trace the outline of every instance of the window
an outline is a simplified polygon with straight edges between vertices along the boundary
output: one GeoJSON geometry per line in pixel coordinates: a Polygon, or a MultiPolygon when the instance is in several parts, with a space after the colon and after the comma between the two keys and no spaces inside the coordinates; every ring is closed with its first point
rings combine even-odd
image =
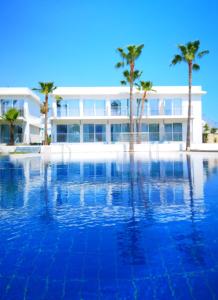
{"type": "Polygon", "coordinates": [[[129,140],[129,135],[130,127],[128,123],[123,123],[125,124],[111,124],[111,141],[114,142],[128,142],[129,140]]]}
{"type": "Polygon", "coordinates": [[[174,98],[176,99],[165,99],[164,102],[164,114],[167,115],[181,115],[182,113],[182,100],[178,98],[174,98]]]}
{"type": "Polygon", "coordinates": [[[159,141],[159,124],[154,123],[152,124],[142,123],[141,127],[142,141],[159,141]]]}
{"type": "MultiPolygon", "coordinates": [[[[0,128],[0,142],[3,143],[9,143],[10,137],[10,129],[9,125],[1,125],[0,128]]],[[[15,125],[14,133],[14,137],[15,143],[22,143],[23,139],[23,130],[22,126],[18,125],[15,125]]]]}
{"type": "Polygon", "coordinates": [[[72,143],[76,143],[80,142],[80,125],[76,124],[71,124],[73,125],[68,125],[68,142],[72,143]]]}
{"type": "Polygon", "coordinates": [[[61,100],[58,102],[57,103],[57,113],[58,117],[76,116],[78,116],[80,115],[79,100],[74,99],[70,100],[69,99],[67,100],[61,100]]]}
{"type": "Polygon", "coordinates": [[[83,111],[85,116],[104,116],[105,114],[105,100],[84,100],[83,105],[83,111]]]}
{"type": "Polygon", "coordinates": [[[159,99],[149,99],[148,102],[149,110],[149,114],[152,115],[159,115],[159,99]]]}
{"type": "Polygon", "coordinates": [[[62,142],[75,143],[80,142],[80,125],[78,124],[72,124],[68,125],[57,125],[57,142],[62,142]]]}
{"type": "MultiPolygon", "coordinates": [[[[142,101],[139,97],[138,100],[137,98],[135,102],[134,100],[134,111],[136,116],[140,116],[141,113],[142,101]]],[[[144,101],[144,105],[143,114],[145,117],[148,113],[148,101],[144,101]]]]}
{"type": "Polygon", "coordinates": [[[165,140],[168,141],[182,141],[182,123],[174,123],[170,124],[166,124],[164,125],[165,131],[165,140]]]}
{"type": "Polygon", "coordinates": [[[128,99],[118,99],[116,100],[112,100],[111,103],[111,115],[114,116],[127,116],[129,113],[129,103],[128,99]]]}
{"type": "Polygon", "coordinates": [[[17,100],[17,99],[10,100],[12,99],[3,99],[1,100],[0,101],[1,106],[0,109],[0,114],[5,114],[10,108],[14,108],[18,110],[19,112],[19,116],[24,116],[24,108],[23,110],[24,105],[24,101],[21,99],[17,100]]]}
{"type": "Polygon", "coordinates": [[[149,141],[159,141],[159,124],[149,124],[149,141]]]}
{"type": "Polygon", "coordinates": [[[106,140],[106,125],[102,124],[84,124],[83,127],[83,141],[86,142],[105,142],[106,140]]]}

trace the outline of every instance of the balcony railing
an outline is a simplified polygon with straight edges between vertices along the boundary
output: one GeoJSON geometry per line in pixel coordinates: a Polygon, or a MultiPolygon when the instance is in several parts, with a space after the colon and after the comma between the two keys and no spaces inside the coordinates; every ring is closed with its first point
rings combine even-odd
{"type": "Polygon", "coordinates": [[[103,108],[96,108],[94,109],[84,108],[84,111],[83,109],[84,116],[105,116],[106,114],[106,110],[103,108]]]}
{"type": "Polygon", "coordinates": [[[57,142],[63,143],[67,142],[68,143],[79,143],[80,141],[80,133],[57,133],[56,138],[57,142]]]}
{"type": "MultiPolygon", "coordinates": [[[[188,109],[183,109],[183,107],[179,106],[178,107],[174,106],[175,107],[166,107],[156,108],[148,107],[144,109],[143,115],[144,117],[157,116],[180,116],[187,115],[187,113],[188,109]]],[[[60,107],[62,108],[57,108],[57,117],[79,117],[81,116],[79,108],[70,108],[60,107]]],[[[89,108],[83,107],[83,116],[86,117],[104,116],[108,116],[109,114],[105,108],[89,108]]],[[[120,108],[111,108],[110,111],[110,116],[129,116],[129,108],[127,107],[122,107],[120,108]]],[[[138,117],[140,113],[140,110],[134,109],[134,117],[138,117]]],[[[23,116],[23,110],[21,110],[21,114],[19,115],[23,116]]],[[[193,113],[193,106],[192,108],[192,115],[193,113]]]]}
{"type": "MultiPolygon", "coordinates": [[[[19,133],[20,134],[16,133],[15,132],[14,139],[15,144],[18,144],[23,142],[23,134],[19,133]]],[[[7,144],[9,143],[10,139],[10,138],[9,134],[5,135],[2,135],[0,138],[0,143],[7,144]]]]}
{"type": "Polygon", "coordinates": [[[74,109],[70,108],[58,108],[57,111],[57,116],[60,117],[65,117],[78,116],[79,118],[80,114],[80,110],[78,109],[72,108],[74,109]]]}
{"type": "Polygon", "coordinates": [[[4,115],[9,109],[13,108],[19,111],[19,117],[24,117],[24,109],[23,108],[19,108],[11,106],[12,107],[2,107],[0,113],[0,115],[4,115]]]}
{"type": "Polygon", "coordinates": [[[104,133],[83,133],[83,142],[106,142],[106,134],[104,133]]]}

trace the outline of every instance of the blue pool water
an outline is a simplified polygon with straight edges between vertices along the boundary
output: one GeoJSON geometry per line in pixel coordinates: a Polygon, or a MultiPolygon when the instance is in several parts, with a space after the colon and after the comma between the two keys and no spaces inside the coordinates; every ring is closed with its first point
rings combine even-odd
{"type": "Polygon", "coordinates": [[[48,159],[38,157],[28,158],[0,157],[0,299],[74,299],[187,299],[218,299],[218,154],[195,154],[188,156],[178,154],[170,157],[148,158],[121,156],[96,160],[56,157],[48,159]]]}

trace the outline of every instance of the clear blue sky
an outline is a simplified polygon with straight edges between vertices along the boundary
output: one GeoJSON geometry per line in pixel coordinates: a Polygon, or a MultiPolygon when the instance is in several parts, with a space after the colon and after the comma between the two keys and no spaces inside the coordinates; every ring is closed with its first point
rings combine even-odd
{"type": "Polygon", "coordinates": [[[113,67],[119,58],[115,49],[121,45],[145,43],[144,51],[138,63],[138,67],[144,71],[143,80],[153,80],[154,85],[187,85],[187,70],[186,66],[169,67],[171,59],[177,51],[177,44],[200,38],[202,50],[209,49],[211,53],[200,61],[201,71],[194,74],[193,84],[200,85],[209,93],[203,99],[204,114],[210,119],[218,120],[218,98],[217,94],[218,74],[218,36],[217,32],[218,24],[218,0],[186,0],[180,1],[168,0],[51,0],[0,0],[0,39],[1,43],[0,50],[0,86],[25,86],[32,87],[37,86],[37,81],[54,81],[57,86],[99,86],[118,85],[122,75],[113,67]]]}

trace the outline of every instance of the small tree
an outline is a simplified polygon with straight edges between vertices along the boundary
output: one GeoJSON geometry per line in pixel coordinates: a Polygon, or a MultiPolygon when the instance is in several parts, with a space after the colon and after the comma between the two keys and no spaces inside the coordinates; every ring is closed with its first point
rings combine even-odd
{"type": "Polygon", "coordinates": [[[124,73],[123,74],[124,80],[120,81],[122,85],[126,85],[128,82],[130,89],[130,94],[129,99],[130,107],[130,111],[129,115],[130,119],[130,139],[129,150],[130,152],[134,151],[134,130],[133,109],[133,88],[135,84],[136,80],[138,80],[142,74],[139,70],[135,70],[135,62],[139,57],[141,54],[142,50],[144,46],[143,44],[140,45],[130,45],[125,48],[127,49],[119,48],[117,49],[119,53],[122,60],[122,61],[117,63],[116,66],[118,68],[127,66],[129,68],[122,72],[124,73]]]}
{"type": "Polygon", "coordinates": [[[19,112],[18,110],[14,108],[10,108],[1,118],[7,122],[9,123],[10,129],[10,136],[9,145],[14,145],[14,135],[15,127],[15,123],[19,116],[19,112]]]}
{"type": "Polygon", "coordinates": [[[206,122],[203,127],[203,142],[206,143],[208,142],[208,135],[210,132],[210,128],[208,124],[206,122]]]}
{"type": "Polygon", "coordinates": [[[153,83],[150,81],[141,81],[139,82],[141,83],[137,84],[138,90],[143,92],[143,93],[140,105],[141,107],[138,120],[138,125],[137,142],[140,144],[142,140],[142,135],[141,131],[142,123],[142,119],[144,111],[144,106],[146,101],[147,103],[147,93],[150,91],[156,91],[153,88],[153,83]]]}
{"type": "Polygon", "coordinates": [[[217,128],[211,128],[210,132],[213,134],[215,134],[217,132],[217,128]]]}
{"type": "Polygon", "coordinates": [[[40,108],[41,113],[44,114],[45,118],[44,123],[44,144],[47,145],[48,145],[48,135],[47,131],[48,121],[48,113],[49,109],[48,104],[48,98],[51,93],[57,88],[55,87],[53,82],[39,82],[39,88],[33,88],[33,90],[37,91],[40,93],[45,95],[45,99],[43,103],[40,108]]]}
{"type": "Polygon", "coordinates": [[[187,128],[186,147],[186,151],[190,151],[191,139],[191,130],[190,126],[191,120],[191,103],[192,97],[191,99],[192,79],[192,70],[196,71],[200,69],[199,65],[195,63],[196,58],[201,58],[205,55],[209,53],[208,49],[200,52],[198,52],[200,47],[200,41],[196,40],[198,41],[190,42],[186,43],[188,44],[182,45],[178,45],[178,46],[180,53],[174,56],[174,57],[171,64],[175,65],[179,63],[184,62],[188,65],[188,84],[189,88],[188,97],[188,115],[187,128]]]}

